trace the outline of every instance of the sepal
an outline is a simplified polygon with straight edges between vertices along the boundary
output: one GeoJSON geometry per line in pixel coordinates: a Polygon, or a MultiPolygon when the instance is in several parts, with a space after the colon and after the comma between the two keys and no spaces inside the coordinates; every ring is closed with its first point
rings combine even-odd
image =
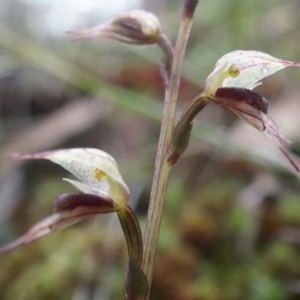
{"type": "Polygon", "coordinates": [[[66,179],[84,193],[89,193],[94,194],[100,197],[113,199],[114,202],[118,205],[126,205],[129,198],[129,190],[121,175],[117,164],[113,157],[101,150],[90,148],[74,148],[70,149],[64,149],[48,151],[31,154],[22,154],[16,153],[9,156],[14,159],[46,159],[58,164],[76,176],[81,182],[66,179]]]}
{"type": "Polygon", "coordinates": [[[0,248],[0,253],[8,252],[17,248],[31,243],[38,239],[51,233],[65,228],[75,224],[90,215],[107,213],[115,211],[118,209],[112,200],[89,194],[62,194],[57,197],[54,202],[54,214],[45,218],[37,223],[26,233],[15,241],[0,248]]]}
{"type": "Polygon", "coordinates": [[[236,113],[240,117],[250,125],[258,130],[264,134],[286,157],[297,172],[299,172],[299,169],[288,153],[283,147],[284,143],[290,144],[290,141],[284,138],[279,131],[278,127],[272,119],[267,116],[268,105],[268,101],[264,97],[258,93],[247,89],[241,88],[236,88],[227,87],[223,88],[219,88],[216,92],[214,97],[209,97],[211,101],[219,105],[229,109],[236,113]]]}
{"type": "Polygon", "coordinates": [[[238,50],[226,54],[218,60],[212,73],[208,77],[206,81],[205,91],[210,95],[214,94],[217,89],[223,87],[233,87],[250,89],[251,90],[258,85],[262,79],[276,72],[289,66],[295,66],[300,67],[299,63],[279,59],[265,53],[258,51],[246,51],[238,50]]]}

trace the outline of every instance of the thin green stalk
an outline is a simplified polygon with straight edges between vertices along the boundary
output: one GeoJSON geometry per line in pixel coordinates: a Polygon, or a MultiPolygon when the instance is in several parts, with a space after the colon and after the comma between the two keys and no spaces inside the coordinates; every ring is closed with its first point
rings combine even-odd
{"type": "Polygon", "coordinates": [[[209,101],[210,100],[206,97],[205,92],[201,92],[203,93],[198,94],[191,100],[189,104],[186,108],[181,115],[179,119],[175,130],[175,135],[176,133],[177,132],[184,131],[194,119],[197,114],[204,108],[209,101]]]}
{"type": "Polygon", "coordinates": [[[168,160],[172,165],[176,163],[179,158],[184,152],[188,146],[194,118],[206,105],[209,101],[204,92],[202,92],[194,97],[190,102],[186,109],[184,110],[177,123],[173,136],[172,141],[169,147],[168,152],[168,160]]]}
{"type": "MultiPolygon", "coordinates": [[[[155,166],[153,182],[150,199],[144,242],[144,253],[143,257],[142,268],[147,278],[150,290],[152,280],[153,270],[158,239],[161,222],[163,206],[171,169],[171,165],[168,161],[167,152],[172,139],[177,99],[183,59],[192,24],[192,19],[193,13],[187,10],[187,6],[184,6],[183,15],[178,34],[178,36],[169,79],[166,89],[164,104],[164,109],[161,129],[155,166]]],[[[194,3],[198,1],[190,1],[194,3]]],[[[194,7],[195,10],[196,3],[194,7]]]]}
{"type": "Polygon", "coordinates": [[[129,205],[128,205],[123,208],[122,209],[117,211],[118,217],[126,239],[126,241],[128,252],[129,257],[133,259],[140,265],[142,261],[142,236],[140,228],[139,223],[135,214],[132,209],[129,205]]]}
{"type": "Polygon", "coordinates": [[[159,40],[157,42],[158,46],[162,49],[164,55],[161,66],[161,74],[166,86],[167,86],[168,81],[171,74],[172,63],[174,54],[174,50],[170,41],[168,37],[163,33],[161,33],[160,36],[159,40]]]}

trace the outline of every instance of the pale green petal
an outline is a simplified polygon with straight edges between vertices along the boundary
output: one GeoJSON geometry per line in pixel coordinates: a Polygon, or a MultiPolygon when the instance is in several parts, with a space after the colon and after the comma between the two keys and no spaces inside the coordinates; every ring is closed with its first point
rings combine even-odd
{"type": "Polygon", "coordinates": [[[33,154],[15,154],[11,157],[18,159],[48,159],[62,166],[78,178],[84,184],[72,183],[81,190],[91,191],[95,194],[110,198],[116,203],[120,205],[127,203],[129,196],[129,191],[119,171],[118,166],[114,159],[110,155],[103,151],[97,149],[87,148],[74,148],[70,149],[66,149],[49,151],[33,154]]]}
{"type": "Polygon", "coordinates": [[[206,86],[205,90],[210,94],[213,94],[219,87],[236,87],[252,89],[259,84],[262,79],[288,66],[300,66],[300,64],[298,63],[282,60],[271,56],[265,53],[257,51],[246,51],[238,50],[229,53],[220,58],[216,64],[214,71],[209,75],[206,81],[206,86]],[[229,72],[233,67],[239,71],[238,73],[229,72]]]}
{"type": "Polygon", "coordinates": [[[66,178],[64,178],[62,179],[70,183],[74,186],[79,190],[84,193],[91,194],[96,194],[103,197],[107,196],[107,194],[109,190],[108,182],[106,180],[107,185],[100,190],[98,189],[99,190],[92,189],[87,185],[79,181],[73,180],[66,178]]]}

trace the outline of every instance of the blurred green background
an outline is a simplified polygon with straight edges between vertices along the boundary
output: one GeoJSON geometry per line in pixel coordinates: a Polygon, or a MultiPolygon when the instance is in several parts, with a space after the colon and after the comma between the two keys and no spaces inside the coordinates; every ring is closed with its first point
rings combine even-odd
{"type": "MultiPolygon", "coordinates": [[[[8,154],[14,152],[35,152],[49,149],[75,147],[97,147],[114,156],[131,191],[131,203],[135,208],[144,230],[161,117],[164,92],[159,72],[161,53],[157,46],[128,46],[109,40],[89,40],[70,42],[65,31],[94,26],[123,11],[141,8],[151,11],[159,17],[164,31],[174,44],[180,19],[181,1],[167,0],[138,0],[90,1],[2,0],[0,4],[0,173],[0,246],[25,233],[31,225],[51,213],[53,200],[60,193],[75,191],[62,177],[69,176],[63,169],[46,161],[27,162],[22,165],[7,158],[8,154]]],[[[300,213],[299,178],[282,154],[259,133],[238,119],[233,113],[211,104],[197,117],[189,148],[174,167],[166,200],[155,270],[151,300],[267,300],[300,299],[300,213]]],[[[0,257],[0,299],[7,300],[105,300],[124,299],[124,270],[126,262],[126,248],[119,224],[113,214],[88,219],[84,222],[0,257]]],[[[223,54],[235,50],[260,50],[282,59],[300,61],[300,0],[251,0],[242,1],[200,0],[187,50],[180,91],[178,113],[187,105],[192,96],[203,90],[206,78],[213,69],[215,63],[223,54]]],[[[300,166],[300,70],[291,68],[271,76],[257,90],[270,100],[269,114],[276,122],[284,135],[293,141],[290,151],[300,166]]]]}

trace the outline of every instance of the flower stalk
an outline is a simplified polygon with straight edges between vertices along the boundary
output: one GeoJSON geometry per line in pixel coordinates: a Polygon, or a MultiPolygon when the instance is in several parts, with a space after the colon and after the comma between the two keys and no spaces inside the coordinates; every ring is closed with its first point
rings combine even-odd
{"type": "Polygon", "coordinates": [[[205,92],[201,92],[203,93],[198,94],[191,100],[189,104],[183,112],[180,117],[175,129],[171,144],[168,151],[168,161],[173,164],[175,164],[181,155],[186,149],[188,145],[191,131],[192,130],[193,120],[198,113],[208,104],[209,100],[206,96],[205,92]]]}
{"type": "MultiPolygon", "coordinates": [[[[180,77],[184,55],[192,24],[192,19],[193,13],[187,9],[192,7],[189,5],[185,4],[183,9],[182,18],[178,34],[169,80],[166,87],[163,116],[157,154],[149,207],[144,240],[144,248],[142,268],[148,280],[149,288],[151,287],[152,276],[159,233],[161,222],[163,207],[165,197],[171,169],[172,163],[169,162],[167,153],[171,142],[174,130],[174,124],[180,77]]],[[[185,1],[185,2],[194,2],[193,10],[196,8],[197,1],[185,1]]]]}
{"type": "Polygon", "coordinates": [[[162,58],[161,73],[162,77],[164,80],[166,87],[170,77],[172,64],[174,54],[174,50],[172,45],[168,37],[163,33],[161,33],[159,38],[157,41],[157,43],[164,55],[163,60],[162,58]]]}
{"type": "Polygon", "coordinates": [[[127,245],[129,257],[133,258],[137,263],[141,264],[142,260],[142,236],[138,221],[136,216],[132,209],[128,204],[121,209],[117,212],[119,220],[127,241],[127,245]]]}
{"type": "Polygon", "coordinates": [[[126,205],[117,211],[118,217],[126,239],[127,248],[128,252],[128,260],[126,268],[126,277],[125,282],[127,295],[127,299],[132,300],[143,300],[147,296],[148,290],[148,285],[146,277],[140,267],[142,262],[143,248],[142,240],[142,236],[138,220],[135,214],[130,206],[126,205]]]}

